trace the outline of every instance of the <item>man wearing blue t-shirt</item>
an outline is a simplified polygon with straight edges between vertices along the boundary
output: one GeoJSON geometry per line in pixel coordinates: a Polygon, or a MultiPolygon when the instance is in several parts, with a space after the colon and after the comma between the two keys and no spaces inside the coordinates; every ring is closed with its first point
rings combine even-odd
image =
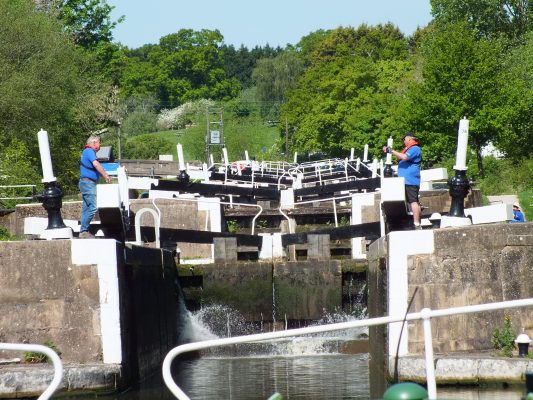
{"type": "Polygon", "coordinates": [[[82,210],[81,215],[80,238],[91,238],[95,237],[89,231],[89,225],[97,210],[97,202],[96,189],[97,181],[101,175],[107,183],[111,183],[111,178],[104,169],[97,159],[96,154],[100,147],[100,138],[97,136],[90,136],[87,141],[84,149],[81,155],[80,162],[80,175],[79,188],[82,195],[82,210]]]}
{"type": "Polygon", "coordinates": [[[390,151],[399,161],[397,175],[404,178],[405,182],[405,191],[407,200],[410,205],[413,216],[413,220],[415,229],[421,229],[420,220],[421,222],[421,208],[419,202],[420,178],[420,166],[422,159],[422,154],[417,137],[412,133],[407,133],[403,139],[405,147],[400,153],[390,148],[384,147],[384,151],[390,151]]]}

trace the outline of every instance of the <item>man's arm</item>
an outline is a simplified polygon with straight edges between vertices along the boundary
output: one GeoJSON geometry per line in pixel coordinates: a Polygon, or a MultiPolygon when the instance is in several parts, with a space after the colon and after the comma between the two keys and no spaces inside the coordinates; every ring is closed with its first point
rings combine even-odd
{"type": "Polygon", "coordinates": [[[111,178],[104,169],[98,160],[95,159],[92,163],[94,167],[100,175],[104,178],[107,183],[109,183],[111,182],[111,178]]]}
{"type": "Polygon", "coordinates": [[[409,159],[408,158],[407,154],[393,150],[392,149],[391,154],[394,155],[397,159],[405,161],[409,159]]]}

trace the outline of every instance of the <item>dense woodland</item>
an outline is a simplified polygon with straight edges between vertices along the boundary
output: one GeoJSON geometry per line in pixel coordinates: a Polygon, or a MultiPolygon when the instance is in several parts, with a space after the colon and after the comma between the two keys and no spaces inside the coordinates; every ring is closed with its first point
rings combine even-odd
{"type": "MultiPolygon", "coordinates": [[[[41,175],[36,135],[41,127],[49,132],[55,175],[64,188],[76,191],[79,152],[90,132],[101,132],[105,141],[116,144],[120,133],[122,158],[147,157],[167,151],[174,145],[155,132],[169,130],[187,135],[190,126],[205,126],[206,112],[211,109],[224,110],[224,118],[239,136],[232,143],[259,143],[268,128],[277,132],[267,155],[276,159],[286,156],[283,152],[321,152],[330,156],[346,157],[352,147],[359,153],[367,143],[376,155],[391,135],[399,147],[404,132],[413,131],[421,138],[425,167],[453,166],[459,120],[466,116],[470,121],[469,176],[484,183],[489,191],[526,190],[533,185],[533,18],[533,5],[526,0],[430,0],[433,21],[408,37],[391,23],[373,26],[342,27],[332,30],[318,30],[283,48],[259,47],[251,49],[225,44],[223,34],[216,30],[193,31],[176,26],[176,31],[160,38],[159,43],[131,49],[113,41],[113,30],[124,18],[114,21],[110,18],[111,7],[103,0],[0,0],[0,164],[2,184],[38,183],[41,175]],[[491,142],[504,158],[482,157],[482,151],[491,142]]],[[[201,159],[205,148],[202,135],[188,156],[201,159]]]]}

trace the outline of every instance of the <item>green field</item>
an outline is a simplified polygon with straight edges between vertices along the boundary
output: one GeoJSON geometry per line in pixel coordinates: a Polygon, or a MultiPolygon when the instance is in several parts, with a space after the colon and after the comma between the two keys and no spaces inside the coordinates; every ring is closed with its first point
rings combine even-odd
{"type": "MultiPolygon", "coordinates": [[[[245,150],[247,150],[250,157],[260,161],[264,159],[273,160],[281,159],[283,155],[279,151],[284,147],[284,143],[280,141],[278,127],[270,126],[255,118],[246,118],[242,119],[236,119],[225,122],[223,127],[224,141],[230,161],[245,159],[245,150]]],[[[187,161],[197,160],[198,161],[207,162],[206,147],[206,141],[207,125],[204,120],[182,130],[163,131],[131,137],[128,141],[128,147],[149,145],[160,139],[166,143],[163,149],[165,154],[172,154],[177,161],[177,151],[176,146],[179,142],[183,146],[184,156],[187,161]]],[[[221,162],[221,146],[212,146],[215,162],[221,162]]],[[[132,158],[126,151],[125,158],[132,158]]]]}

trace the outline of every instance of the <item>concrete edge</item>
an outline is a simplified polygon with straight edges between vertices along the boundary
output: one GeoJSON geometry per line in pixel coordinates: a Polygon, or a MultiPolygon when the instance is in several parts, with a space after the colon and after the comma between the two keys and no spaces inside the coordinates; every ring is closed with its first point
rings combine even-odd
{"type": "MultiPolygon", "coordinates": [[[[523,384],[525,381],[525,372],[533,370],[533,360],[526,358],[511,358],[470,356],[435,356],[435,373],[437,385],[460,384],[464,385],[497,383],[504,384],[523,384]]],[[[399,357],[398,366],[399,377],[403,381],[411,381],[422,383],[426,383],[425,358],[422,356],[399,357]]],[[[390,357],[390,371],[391,377],[394,372],[394,357],[390,357]]]]}
{"type": "MultiPolygon", "coordinates": [[[[84,365],[78,364],[76,365],[64,365],[62,380],[57,392],[85,392],[89,391],[116,392],[123,385],[122,378],[122,366],[119,364],[96,364],[84,365]]],[[[35,397],[41,395],[44,390],[48,387],[53,377],[53,367],[49,364],[12,364],[0,366],[0,398],[12,398],[35,397]]]]}

